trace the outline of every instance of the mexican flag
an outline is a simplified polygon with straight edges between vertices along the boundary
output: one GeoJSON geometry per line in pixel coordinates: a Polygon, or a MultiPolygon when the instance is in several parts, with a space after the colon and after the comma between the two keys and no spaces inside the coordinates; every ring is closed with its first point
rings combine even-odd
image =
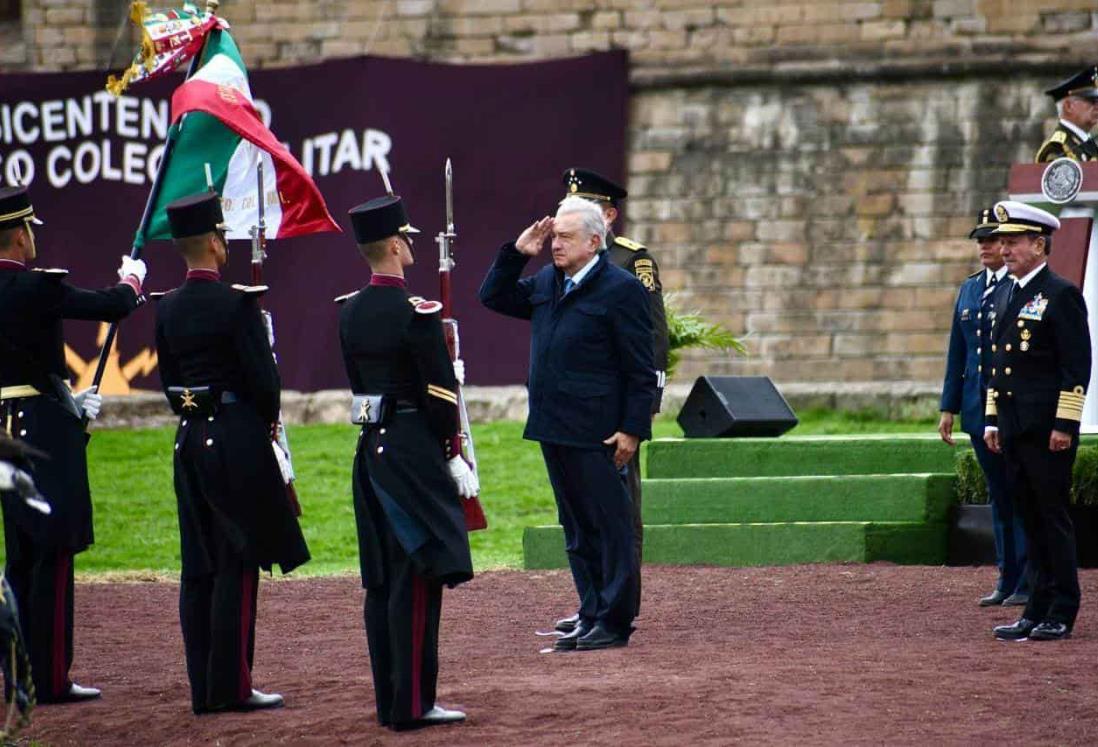
{"type": "Polygon", "coordinates": [[[172,98],[172,131],[174,144],[144,240],[171,238],[165,208],[173,200],[208,189],[206,171],[208,163],[215,190],[221,195],[229,239],[249,239],[251,229],[258,224],[257,158],[264,163],[264,195],[266,238],[275,239],[329,231],[340,232],[314,182],[299,163],[264,124],[254,106],[246,71],[237,47],[227,30],[211,30],[195,73],[177,88],[172,98]]]}

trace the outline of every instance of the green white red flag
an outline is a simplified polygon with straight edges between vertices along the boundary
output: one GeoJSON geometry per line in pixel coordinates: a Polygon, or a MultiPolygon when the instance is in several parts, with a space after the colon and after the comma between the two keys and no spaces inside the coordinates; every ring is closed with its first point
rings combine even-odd
{"type": "Polygon", "coordinates": [[[302,166],[264,124],[254,105],[246,71],[237,47],[227,30],[211,32],[195,73],[177,88],[172,98],[173,135],[176,139],[145,238],[152,239],[171,237],[164,207],[171,201],[207,189],[206,164],[210,167],[214,189],[220,194],[229,238],[247,239],[258,222],[256,159],[262,157],[265,173],[276,175],[264,188],[266,238],[273,239],[340,230],[328,210],[320,191],[302,166]]]}

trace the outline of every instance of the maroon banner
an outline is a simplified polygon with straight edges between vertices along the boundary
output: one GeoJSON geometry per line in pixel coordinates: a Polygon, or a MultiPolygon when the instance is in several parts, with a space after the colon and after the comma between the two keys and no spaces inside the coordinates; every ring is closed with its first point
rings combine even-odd
{"type": "MultiPolygon", "coordinates": [[[[417,262],[408,275],[411,292],[433,299],[438,292],[436,236],[444,221],[443,168],[447,156],[454,160],[456,229],[454,303],[470,385],[523,383],[527,372],[528,324],[491,314],[477,303],[476,290],[500,244],[516,237],[532,220],[553,212],[564,191],[560,177],[565,168],[582,165],[623,181],[628,97],[627,56],[621,51],[564,60],[518,65],[451,65],[368,57],[250,73],[251,89],[264,120],[312,175],[346,233],[271,241],[263,280],[272,287],[264,302],[274,316],[283,387],[307,391],[346,387],[337,333],[338,306],[331,299],[366,285],[369,270],[356,251],[346,214],[349,208],[385,192],[379,170],[385,170],[407,204],[412,223],[422,231],[415,244],[417,262]]],[[[118,100],[103,90],[106,72],[0,75],[0,177],[6,185],[28,179],[37,214],[47,223],[36,231],[40,267],[66,267],[74,284],[95,288],[111,283],[121,255],[128,253],[157,166],[169,118],[169,98],[181,77],[135,86],[118,100]]],[[[104,384],[107,393],[157,388],[152,303],[123,323],[104,384]]],[[[66,322],[67,356],[75,384],[90,380],[106,325],[66,322]]],[[[149,290],[169,290],[182,282],[185,266],[169,242],[151,242],[145,249],[149,290]]],[[[249,247],[233,241],[226,279],[246,283],[249,278],[249,247]]]]}

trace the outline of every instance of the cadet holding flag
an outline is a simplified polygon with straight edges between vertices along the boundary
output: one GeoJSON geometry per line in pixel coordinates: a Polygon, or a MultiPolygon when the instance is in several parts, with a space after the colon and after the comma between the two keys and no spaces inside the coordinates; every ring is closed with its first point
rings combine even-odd
{"type": "Polygon", "coordinates": [[[39,224],[25,187],[0,188],[0,360],[0,427],[46,456],[30,458],[38,488],[52,507],[52,514],[44,520],[34,511],[16,511],[4,502],[6,554],[5,573],[19,602],[21,623],[27,639],[39,703],[64,702],[99,697],[99,690],[73,684],[68,675],[73,660],[73,558],[93,543],[92,510],[87,471],[84,418],[95,419],[102,401],[92,388],[73,394],[68,387],[61,320],[74,319],[116,322],[131,313],[144,300],[140,293],[146,270],[143,262],[124,257],[118,274],[121,281],[111,289],[96,291],[79,289],[65,282],[66,270],[31,271],[28,265],[38,254],[33,226],[39,224]]]}
{"type": "Polygon", "coordinates": [[[266,286],[228,286],[220,282],[220,271],[229,258],[218,194],[206,192],[177,200],[166,207],[174,243],[188,266],[184,285],[160,297],[157,310],[156,339],[162,384],[173,411],[181,417],[175,439],[174,474],[179,516],[182,565],[180,616],[194,713],[281,707],[282,695],[261,693],[252,687],[258,573],[277,564],[285,574],[309,560],[309,555],[272,446],[270,430],[280,414],[280,379],[258,302],[266,286]]]}
{"type": "Polygon", "coordinates": [[[1002,255],[1012,277],[996,292],[995,307],[998,311],[991,336],[992,368],[987,397],[985,440],[991,451],[1004,453],[1008,490],[1022,514],[1029,548],[1030,597],[1019,621],[993,629],[999,639],[1055,640],[1070,637],[1080,604],[1074,531],[1068,512],[1073,466],[1079,442],[1079,429],[1091,367],[1091,349],[1084,298],[1076,286],[1048,269],[1047,259],[1059,220],[1045,211],[1019,202],[1006,201],[996,204],[994,212],[998,225],[992,234],[1002,236],[1002,255]]]}
{"type": "Polygon", "coordinates": [[[473,577],[463,499],[473,499],[480,490],[474,471],[454,449],[459,428],[457,381],[445,340],[441,317],[442,304],[409,295],[403,270],[414,263],[411,234],[418,232],[410,225],[400,198],[391,194],[352,208],[350,215],[359,251],[373,272],[368,287],[343,297],[339,333],[346,369],[354,396],[350,420],[362,426],[353,467],[353,489],[362,582],[367,591],[364,613],[379,723],[398,731],[465,720],[465,713],[440,707],[435,700],[438,669],[438,637],[443,587],[461,584],[473,577]]]}

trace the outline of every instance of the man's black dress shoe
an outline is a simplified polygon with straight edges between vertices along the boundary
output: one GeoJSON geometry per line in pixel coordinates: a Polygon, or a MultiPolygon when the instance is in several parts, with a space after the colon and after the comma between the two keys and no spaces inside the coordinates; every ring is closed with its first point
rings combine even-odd
{"type": "Polygon", "coordinates": [[[418,719],[412,721],[395,723],[389,726],[395,731],[405,731],[419,729],[431,726],[462,722],[466,719],[466,714],[461,711],[442,708],[436,704],[418,719]]]}
{"type": "Polygon", "coordinates": [[[1062,622],[1048,621],[1044,621],[1033,628],[1029,635],[1029,640],[1061,640],[1071,637],[1071,627],[1062,622]]]}
{"type": "Polygon", "coordinates": [[[996,589],[995,591],[979,600],[979,606],[984,607],[1001,605],[1009,596],[1006,592],[996,589]]]}
{"type": "Polygon", "coordinates": [[[576,643],[576,650],[582,651],[628,646],[628,636],[616,634],[607,629],[600,624],[596,623],[589,633],[579,638],[576,643]]]}
{"type": "Polygon", "coordinates": [[[1023,640],[1029,637],[1031,632],[1037,627],[1037,623],[1024,617],[1017,620],[1014,624],[997,626],[993,629],[995,637],[1001,640],[1023,640]]]}
{"type": "Polygon", "coordinates": [[[572,651],[576,649],[578,640],[582,637],[587,635],[592,629],[592,624],[581,619],[571,632],[567,633],[560,637],[554,642],[553,649],[556,651],[572,651]]]}
{"type": "Polygon", "coordinates": [[[1015,592],[1008,597],[1002,602],[1002,606],[1026,606],[1029,601],[1029,597],[1028,593],[1020,592],[1015,592]]]}
{"type": "Polygon", "coordinates": [[[575,629],[580,619],[579,613],[578,612],[570,616],[556,621],[554,626],[555,630],[564,633],[570,633],[575,629]]]}
{"type": "Polygon", "coordinates": [[[55,698],[39,698],[37,701],[44,704],[49,703],[70,703],[81,702],[94,699],[101,697],[101,692],[98,688],[86,687],[81,686],[75,683],[71,683],[69,689],[59,696],[55,698]]]}

